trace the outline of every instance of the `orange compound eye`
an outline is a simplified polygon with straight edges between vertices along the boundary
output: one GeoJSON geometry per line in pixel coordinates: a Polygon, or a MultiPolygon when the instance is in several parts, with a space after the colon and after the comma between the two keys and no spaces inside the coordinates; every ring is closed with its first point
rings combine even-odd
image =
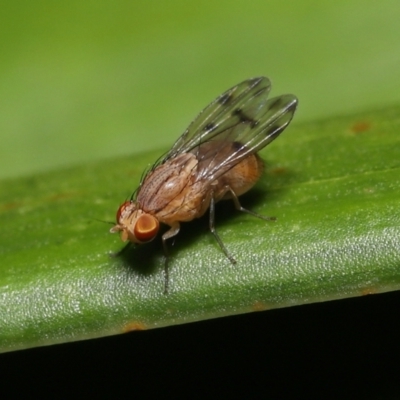
{"type": "Polygon", "coordinates": [[[159,221],[153,216],[149,214],[142,214],[138,219],[135,225],[134,230],[134,234],[137,240],[141,242],[146,242],[151,240],[157,235],[159,228],[159,221]]]}
{"type": "Polygon", "coordinates": [[[129,201],[125,201],[118,209],[116,215],[116,220],[118,224],[120,221],[121,215],[123,214],[127,207],[129,207],[132,203],[129,201]]]}

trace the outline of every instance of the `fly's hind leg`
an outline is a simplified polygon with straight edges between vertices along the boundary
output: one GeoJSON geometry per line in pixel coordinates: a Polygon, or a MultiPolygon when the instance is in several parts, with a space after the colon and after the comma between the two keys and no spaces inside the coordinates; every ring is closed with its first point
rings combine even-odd
{"type": "Polygon", "coordinates": [[[212,191],[211,195],[210,204],[209,223],[209,227],[211,232],[214,236],[220,247],[223,251],[226,256],[230,261],[232,264],[236,264],[236,261],[232,255],[230,254],[217,233],[215,229],[215,203],[214,194],[212,191]]]}
{"type": "MultiPolygon", "coordinates": [[[[236,260],[233,257],[228,251],[215,229],[215,201],[214,194],[212,191],[210,199],[210,214],[209,225],[210,229],[216,240],[226,256],[231,262],[232,264],[236,264],[236,260]]],[[[263,216],[263,215],[256,213],[241,206],[240,202],[237,195],[230,186],[225,186],[225,190],[219,195],[222,197],[227,194],[231,197],[237,210],[247,213],[255,217],[268,221],[273,221],[277,219],[274,217],[263,216]]]]}
{"type": "Polygon", "coordinates": [[[164,258],[165,256],[164,265],[164,294],[168,294],[169,279],[168,264],[169,258],[169,254],[166,241],[171,238],[177,235],[180,229],[180,225],[178,221],[171,226],[169,230],[162,235],[162,241],[164,252],[164,258]]]}
{"type": "Polygon", "coordinates": [[[241,205],[237,195],[236,194],[232,189],[230,186],[226,186],[226,193],[230,195],[234,203],[236,209],[242,212],[248,213],[249,214],[255,217],[268,221],[275,221],[276,217],[263,216],[263,215],[254,212],[245,208],[241,205]]]}

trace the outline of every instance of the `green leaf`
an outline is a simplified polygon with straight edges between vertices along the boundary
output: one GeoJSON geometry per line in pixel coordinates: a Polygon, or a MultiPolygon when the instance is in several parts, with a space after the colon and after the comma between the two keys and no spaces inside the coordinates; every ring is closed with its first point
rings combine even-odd
{"type": "Polygon", "coordinates": [[[260,154],[266,159],[266,172],[257,187],[241,198],[243,206],[262,214],[276,216],[278,221],[269,223],[236,211],[230,202],[220,203],[216,211],[216,227],[225,245],[237,260],[237,265],[231,265],[208,230],[207,218],[185,224],[173,244],[169,243],[171,252],[169,294],[164,294],[163,254],[160,240],[130,250],[120,257],[109,256],[123,247],[118,237],[109,233],[110,225],[101,221],[112,221],[119,205],[137,185],[144,167],[156,160],[162,151],[85,165],[75,168],[0,182],[0,256],[0,350],[5,351],[108,335],[139,329],[146,329],[227,315],[361,295],[398,289],[400,284],[400,220],[399,211],[400,161],[399,153],[400,107],[299,125],[294,122],[283,135],[260,154]]]}

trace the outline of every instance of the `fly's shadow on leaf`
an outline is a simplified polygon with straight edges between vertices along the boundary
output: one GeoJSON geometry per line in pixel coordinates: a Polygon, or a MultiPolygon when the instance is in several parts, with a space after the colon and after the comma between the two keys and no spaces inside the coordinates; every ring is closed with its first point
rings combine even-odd
{"type": "Polygon", "coordinates": [[[151,242],[141,245],[137,245],[130,243],[126,244],[120,251],[112,256],[116,258],[122,259],[127,268],[141,275],[150,275],[155,273],[163,264],[163,251],[161,241],[156,239],[151,242]]]}

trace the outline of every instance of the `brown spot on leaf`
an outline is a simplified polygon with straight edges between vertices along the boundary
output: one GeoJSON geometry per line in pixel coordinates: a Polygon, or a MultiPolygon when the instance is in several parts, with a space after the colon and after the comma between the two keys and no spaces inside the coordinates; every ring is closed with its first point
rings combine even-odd
{"type": "Polygon", "coordinates": [[[60,193],[55,193],[51,195],[48,196],[47,199],[48,200],[52,202],[58,201],[75,197],[79,193],[75,192],[58,192],[60,193]]]}
{"type": "Polygon", "coordinates": [[[277,167],[270,169],[268,172],[272,175],[282,175],[287,173],[287,168],[283,167],[277,167]]]}
{"type": "Polygon", "coordinates": [[[378,293],[375,288],[369,287],[370,288],[365,288],[361,291],[361,295],[363,296],[367,295],[376,294],[378,293]]]}
{"type": "Polygon", "coordinates": [[[350,128],[351,132],[357,134],[365,132],[369,130],[371,130],[370,129],[372,125],[370,122],[366,121],[357,121],[359,122],[355,122],[350,128]]]}
{"type": "Polygon", "coordinates": [[[260,301],[257,301],[253,303],[252,308],[253,311],[264,311],[270,308],[264,303],[260,301]]]}
{"type": "Polygon", "coordinates": [[[139,322],[131,322],[129,323],[123,327],[122,332],[125,333],[134,331],[138,331],[145,330],[147,329],[145,325],[143,323],[139,322]]]}
{"type": "Polygon", "coordinates": [[[0,210],[4,210],[6,211],[18,208],[24,204],[21,202],[16,201],[14,202],[4,203],[0,205],[0,210]]]}

